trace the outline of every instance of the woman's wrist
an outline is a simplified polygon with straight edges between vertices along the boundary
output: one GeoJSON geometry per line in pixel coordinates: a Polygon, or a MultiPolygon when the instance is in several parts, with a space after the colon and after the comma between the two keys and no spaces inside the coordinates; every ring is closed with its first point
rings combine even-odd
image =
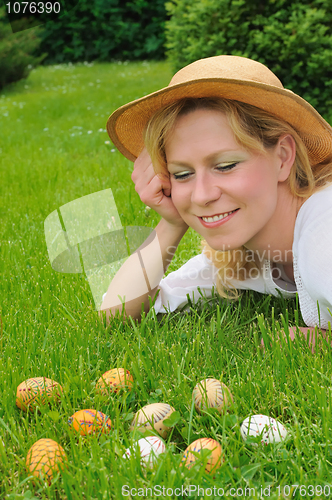
{"type": "Polygon", "coordinates": [[[156,227],[156,230],[158,226],[163,228],[164,230],[172,232],[183,236],[186,232],[188,230],[189,226],[183,221],[183,223],[179,222],[180,223],[171,223],[165,219],[163,218],[162,218],[156,227]]]}
{"type": "Polygon", "coordinates": [[[188,225],[184,224],[181,226],[177,226],[170,223],[164,219],[161,219],[155,229],[159,242],[162,254],[163,261],[164,265],[164,272],[166,272],[168,266],[171,261],[182,238],[188,229],[188,225]]]}

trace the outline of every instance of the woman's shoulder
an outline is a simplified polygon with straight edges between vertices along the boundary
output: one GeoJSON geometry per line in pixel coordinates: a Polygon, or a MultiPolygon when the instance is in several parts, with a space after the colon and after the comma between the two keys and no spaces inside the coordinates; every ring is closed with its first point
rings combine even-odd
{"type": "Polygon", "coordinates": [[[297,263],[298,269],[303,281],[309,290],[309,285],[321,286],[322,281],[326,279],[331,280],[332,276],[332,268],[330,264],[332,257],[332,183],[312,195],[302,206],[298,214],[295,226],[293,246],[293,256],[297,263]]]}
{"type": "Polygon", "coordinates": [[[328,225],[332,230],[332,183],[329,184],[315,191],[302,205],[298,213],[295,225],[294,234],[294,243],[300,239],[305,232],[314,232],[318,230],[320,231],[328,225]]]}
{"type": "Polygon", "coordinates": [[[326,206],[332,206],[332,181],[330,183],[315,189],[312,195],[308,198],[306,200],[302,205],[298,214],[301,215],[301,212],[304,212],[308,210],[319,209],[326,206]]]}
{"type": "Polygon", "coordinates": [[[332,184],[314,194],[304,203],[299,212],[296,223],[293,247],[294,272],[301,305],[302,314],[307,325],[319,324],[319,314],[323,329],[331,319],[330,313],[332,301],[332,269],[331,265],[332,255],[332,184]],[[317,311],[317,300],[319,304],[319,313],[317,311]]]}

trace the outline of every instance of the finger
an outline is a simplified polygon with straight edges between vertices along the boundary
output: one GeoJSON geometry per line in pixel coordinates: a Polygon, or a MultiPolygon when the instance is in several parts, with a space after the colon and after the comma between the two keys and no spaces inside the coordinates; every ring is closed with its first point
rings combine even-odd
{"type": "Polygon", "coordinates": [[[161,180],[157,177],[151,165],[151,169],[147,170],[143,173],[141,173],[134,179],[135,187],[136,191],[139,195],[146,190],[146,188],[150,189],[152,193],[162,190],[161,184],[161,180]]]}
{"type": "Polygon", "coordinates": [[[164,189],[168,190],[167,196],[171,195],[170,194],[170,186],[171,188],[170,182],[168,176],[162,173],[158,174],[155,173],[151,166],[151,170],[147,170],[144,175],[142,174],[140,175],[135,184],[135,190],[139,193],[145,191],[146,188],[150,189],[152,193],[158,192],[164,190],[164,189]]]}
{"type": "Polygon", "coordinates": [[[135,185],[140,184],[140,185],[149,183],[156,175],[156,174],[151,163],[150,166],[142,168],[143,169],[139,168],[132,172],[131,178],[135,185]]]}
{"type": "MultiPolygon", "coordinates": [[[[156,175],[155,175],[149,184],[144,184],[139,192],[140,197],[142,202],[149,206],[153,207],[154,204],[159,206],[165,197],[164,189],[165,189],[170,191],[170,187],[168,183],[167,179],[162,179],[156,175]]],[[[137,190],[135,185],[135,189],[137,190]]],[[[170,198],[166,196],[166,198],[170,198]]]]}
{"type": "Polygon", "coordinates": [[[161,199],[164,195],[163,190],[166,189],[170,189],[169,181],[165,178],[161,178],[160,176],[156,175],[154,175],[148,183],[144,181],[144,185],[142,187],[142,191],[144,192],[150,193],[150,196],[153,197],[156,195],[160,196],[161,199]]]}
{"type": "Polygon", "coordinates": [[[140,171],[144,172],[152,165],[152,161],[150,156],[147,151],[145,147],[137,158],[134,163],[134,171],[140,170],[140,171]]]}

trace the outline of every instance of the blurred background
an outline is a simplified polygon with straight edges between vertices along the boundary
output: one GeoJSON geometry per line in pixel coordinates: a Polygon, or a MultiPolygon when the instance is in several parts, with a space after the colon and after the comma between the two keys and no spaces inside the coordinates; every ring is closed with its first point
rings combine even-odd
{"type": "MultiPolygon", "coordinates": [[[[280,79],[286,87],[299,94],[316,107],[328,119],[332,102],[332,2],[328,0],[268,0],[261,2],[254,0],[136,0],[132,1],[114,0],[71,0],[56,2],[62,6],[60,13],[23,14],[23,1],[0,4],[0,88],[27,76],[32,69],[39,65],[49,65],[62,63],[161,60],[169,60],[173,72],[197,59],[222,54],[238,55],[252,58],[266,64],[280,79]]],[[[52,6],[55,2],[47,2],[52,6]]]]}
{"type": "MultiPolygon", "coordinates": [[[[93,500],[122,498],[122,484],[143,487],[156,484],[181,487],[184,481],[199,485],[204,469],[196,467],[185,477],[178,466],[184,450],[193,439],[204,436],[220,440],[227,458],[217,478],[204,476],[204,485],[226,487],[273,485],[276,491],[279,486],[300,484],[318,488],[315,499],[330,489],[332,454],[331,350],[327,343],[316,357],[297,338],[296,348],[273,341],[287,325],[305,326],[299,310],[298,298],[290,299],[248,291],[232,305],[215,296],[199,305],[190,302],[192,314],[179,311],[156,318],[152,309],[139,325],[115,319],[108,328],[98,317],[90,284],[83,273],[58,272],[52,268],[45,239],[45,220],[57,209],[87,196],[112,191],[121,226],[154,228],[161,218],[141,201],[131,179],[133,165],[113,145],[105,129],[108,116],[120,106],[166,86],[175,71],[197,59],[222,54],[246,56],[262,62],[278,75],[284,86],[306,98],[331,124],[332,44],[332,0],[91,0],[46,2],[53,12],[22,16],[26,2],[4,0],[0,5],[0,363],[0,499],[17,500],[93,500]],[[165,400],[182,414],[162,467],[146,476],[136,463],[129,466],[121,456],[132,440],[129,425],[138,407],[165,400]],[[44,436],[55,440],[65,448],[69,461],[68,471],[49,489],[47,485],[36,489],[28,482],[25,460],[30,446],[44,436]],[[249,413],[273,415],[294,430],[287,446],[251,450],[243,444],[238,425],[249,413]],[[15,406],[16,389],[23,380],[37,376],[50,378],[61,383],[65,395],[59,407],[44,408],[41,414],[25,414],[15,406]],[[200,378],[219,377],[230,387],[235,399],[235,412],[217,418],[216,414],[195,415],[190,394],[200,378]],[[110,438],[77,443],[68,426],[68,417],[81,408],[95,408],[110,416],[115,428],[110,438]],[[134,391],[119,398],[97,399],[95,384],[105,371],[115,367],[128,367],[135,377],[134,391]],[[261,337],[272,339],[264,358],[259,348],[261,337]],[[59,15],[53,11],[56,3],[62,4],[59,15]]],[[[200,252],[200,235],[190,228],[183,238],[166,273],[172,272],[200,252]]],[[[112,278],[101,270],[106,289],[112,278]]]]}

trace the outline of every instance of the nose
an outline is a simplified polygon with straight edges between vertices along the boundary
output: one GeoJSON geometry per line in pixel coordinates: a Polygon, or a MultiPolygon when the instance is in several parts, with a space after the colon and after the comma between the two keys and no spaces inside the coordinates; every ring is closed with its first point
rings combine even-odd
{"type": "Polygon", "coordinates": [[[214,176],[209,173],[205,172],[201,175],[196,174],[196,178],[194,182],[192,191],[191,198],[192,203],[201,206],[206,206],[220,198],[221,192],[220,187],[216,185],[216,180],[214,176]]]}

